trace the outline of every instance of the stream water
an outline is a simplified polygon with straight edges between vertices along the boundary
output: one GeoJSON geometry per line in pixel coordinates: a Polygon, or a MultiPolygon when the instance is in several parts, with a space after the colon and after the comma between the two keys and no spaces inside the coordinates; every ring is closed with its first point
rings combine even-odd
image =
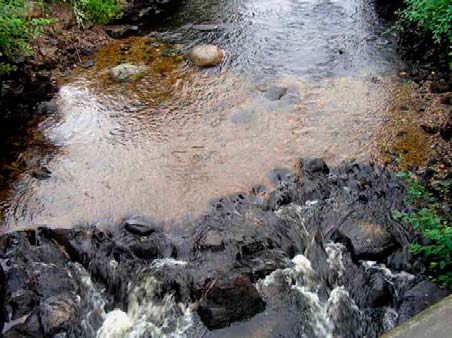
{"type": "Polygon", "coordinates": [[[384,119],[400,63],[390,40],[384,36],[386,28],[375,15],[372,0],[333,1],[329,0],[196,0],[182,2],[180,7],[163,26],[157,40],[165,40],[164,46],[145,38],[134,38],[112,43],[97,54],[95,68],[77,70],[65,80],[57,96],[58,113],[37,126],[36,132],[47,144],[45,155],[40,147],[29,147],[20,158],[31,165],[15,184],[7,200],[3,202],[3,231],[41,226],[71,227],[77,224],[96,224],[107,228],[132,215],[158,219],[169,227],[179,224],[180,220],[195,217],[203,212],[212,198],[250,189],[253,185],[272,185],[268,173],[276,167],[291,167],[298,157],[322,157],[333,165],[347,158],[368,159],[368,149],[375,131],[384,119]],[[166,55],[176,47],[183,51],[200,42],[212,42],[225,49],[227,58],[222,66],[208,70],[201,70],[166,55]],[[148,65],[151,70],[132,84],[113,84],[106,74],[109,68],[125,61],[148,65]],[[269,95],[282,87],[285,94],[278,100],[271,100],[269,95]],[[43,170],[51,175],[38,175],[43,170]],[[215,26],[195,26],[208,23],[215,26]]]}

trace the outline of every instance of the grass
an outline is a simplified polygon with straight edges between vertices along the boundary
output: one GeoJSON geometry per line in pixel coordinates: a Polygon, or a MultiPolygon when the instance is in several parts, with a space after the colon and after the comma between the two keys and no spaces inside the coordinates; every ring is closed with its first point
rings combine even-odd
{"type": "Polygon", "coordinates": [[[393,210],[393,217],[412,225],[417,232],[422,235],[422,240],[411,244],[410,247],[411,252],[424,258],[428,264],[429,273],[432,280],[444,286],[452,287],[452,227],[448,216],[448,212],[443,210],[444,201],[450,200],[450,189],[452,185],[450,180],[437,174],[435,178],[429,183],[429,187],[422,185],[419,180],[409,172],[402,172],[398,175],[406,179],[408,188],[408,195],[407,200],[413,208],[410,212],[404,212],[397,210],[393,210]]]}

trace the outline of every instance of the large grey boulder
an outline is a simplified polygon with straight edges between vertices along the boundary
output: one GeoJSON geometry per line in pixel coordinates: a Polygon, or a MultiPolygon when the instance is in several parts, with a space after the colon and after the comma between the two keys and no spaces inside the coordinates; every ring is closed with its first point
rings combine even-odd
{"type": "Polygon", "coordinates": [[[224,54],[223,50],[218,47],[214,45],[201,45],[194,47],[191,51],[189,55],[190,60],[196,65],[200,67],[205,67],[214,66],[219,64],[223,61],[224,54]]]}

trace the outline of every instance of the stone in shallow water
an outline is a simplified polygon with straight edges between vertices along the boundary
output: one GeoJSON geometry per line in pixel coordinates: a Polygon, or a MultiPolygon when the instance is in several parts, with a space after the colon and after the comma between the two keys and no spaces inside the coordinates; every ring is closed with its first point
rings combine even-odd
{"type": "Polygon", "coordinates": [[[55,102],[53,101],[45,101],[47,102],[42,102],[39,104],[38,105],[36,109],[36,113],[39,115],[51,115],[55,114],[58,110],[58,108],[55,102]]]}
{"type": "Polygon", "coordinates": [[[155,227],[150,224],[140,220],[133,219],[129,219],[124,222],[124,226],[127,231],[134,234],[144,236],[146,236],[156,231],[155,227]]]}
{"type": "Polygon", "coordinates": [[[140,66],[124,63],[126,64],[121,64],[115,67],[110,70],[110,73],[114,80],[121,82],[136,78],[144,72],[146,68],[144,66],[140,66]]]}
{"type": "Polygon", "coordinates": [[[117,39],[121,39],[137,35],[140,33],[139,27],[135,25],[129,25],[125,26],[121,26],[109,27],[105,29],[105,32],[112,38],[117,39]]]}
{"type": "Polygon", "coordinates": [[[280,100],[283,96],[287,94],[288,89],[283,87],[275,86],[273,86],[269,88],[264,92],[264,96],[269,100],[274,101],[280,100]]]}
{"type": "Polygon", "coordinates": [[[224,55],[223,50],[218,47],[214,45],[201,45],[194,47],[191,51],[189,55],[190,60],[195,64],[200,67],[205,67],[214,66],[220,64],[223,59],[224,55]]]}

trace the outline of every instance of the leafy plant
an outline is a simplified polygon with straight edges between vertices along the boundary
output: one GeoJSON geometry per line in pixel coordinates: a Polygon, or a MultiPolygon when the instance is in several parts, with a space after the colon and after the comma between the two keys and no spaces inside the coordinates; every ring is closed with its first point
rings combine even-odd
{"type": "MultiPolygon", "coordinates": [[[[424,238],[423,243],[414,243],[409,246],[412,253],[423,256],[426,260],[433,279],[443,285],[452,286],[452,226],[445,220],[440,215],[441,204],[434,194],[409,173],[402,172],[399,175],[407,180],[408,190],[408,200],[413,204],[414,208],[410,213],[397,210],[392,210],[393,217],[412,225],[415,229],[421,233],[424,238]]],[[[439,192],[444,199],[449,192],[450,181],[446,179],[442,180],[436,179],[431,182],[432,188],[435,192],[439,192]]]]}
{"type": "Polygon", "coordinates": [[[37,36],[42,30],[43,27],[51,22],[47,19],[28,18],[26,14],[25,0],[0,0],[0,75],[9,73],[15,70],[15,66],[10,62],[20,56],[27,56],[31,54],[31,50],[29,42],[37,36]]]}
{"type": "Polygon", "coordinates": [[[452,61],[452,2],[449,0],[405,0],[407,7],[402,13],[402,18],[410,22],[419,24],[427,33],[431,34],[435,42],[440,45],[444,45],[449,49],[449,53],[452,61]]]}
{"type": "Polygon", "coordinates": [[[122,13],[122,9],[119,0],[53,0],[53,2],[57,2],[68,3],[72,6],[72,8],[76,22],[81,28],[88,21],[100,24],[106,24],[112,20],[120,17],[122,13]]]}
{"type": "MultiPolygon", "coordinates": [[[[34,39],[43,31],[43,27],[51,23],[52,20],[43,18],[32,18],[27,14],[29,10],[26,0],[0,0],[0,76],[10,74],[16,70],[15,59],[22,56],[28,56],[32,54],[32,50],[29,43],[34,39]]],[[[52,0],[55,2],[67,3],[72,6],[73,12],[78,25],[82,27],[88,21],[96,23],[105,24],[121,15],[121,7],[118,0],[52,0]]]]}

